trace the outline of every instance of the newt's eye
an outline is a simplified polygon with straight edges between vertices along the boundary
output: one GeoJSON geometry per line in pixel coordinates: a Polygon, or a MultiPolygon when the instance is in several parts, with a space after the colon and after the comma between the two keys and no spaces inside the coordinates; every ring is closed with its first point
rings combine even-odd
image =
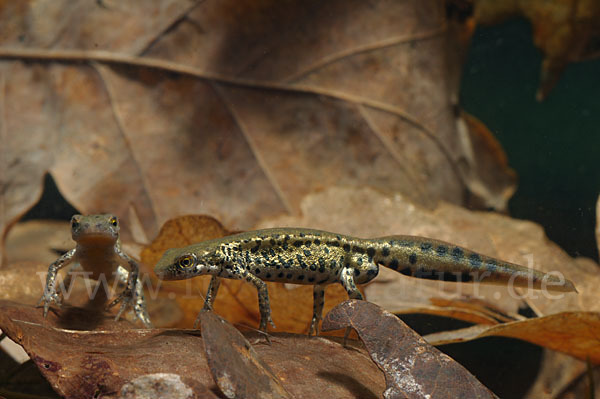
{"type": "Polygon", "coordinates": [[[181,268],[188,268],[193,266],[195,262],[194,261],[194,257],[191,255],[186,255],[182,257],[177,261],[177,265],[181,268]]]}
{"type": "Polygon", "coordinates": [[[80,223],[79,224],[79,220],[73,218],[71,221],[71,227],[73,230],[79,227],[80,223]]]}
{"type": "Polygon", "coordinates": [[[109,222],[111,222],[109,223],[115,227],[119,226],[118,225],[118,221],[116,217],[112,217],[109,222]]]}

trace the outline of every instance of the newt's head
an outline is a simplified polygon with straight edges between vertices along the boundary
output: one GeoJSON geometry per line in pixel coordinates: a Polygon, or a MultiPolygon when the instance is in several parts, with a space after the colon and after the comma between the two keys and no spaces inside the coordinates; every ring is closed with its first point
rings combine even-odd
{"type": "Polygon", "coordinates": [[[213,251],[209,247],[203,248],[202,243],[182,248],[173,248],[166,251],[156,265],[154,271],[160,279],[169,280],[178,280],[200,275],[208,274],[216,268],[217,262],[213,251]]]}
{"type": "Polygon", "coordinates": [[[111,214],[100,214],[98,215],[74,215],[71,219],[71,230],[73,240],[80,244],[88,246],[101,245],[113,245],[119,239],[119,223],[117,217],[111,214]]]}

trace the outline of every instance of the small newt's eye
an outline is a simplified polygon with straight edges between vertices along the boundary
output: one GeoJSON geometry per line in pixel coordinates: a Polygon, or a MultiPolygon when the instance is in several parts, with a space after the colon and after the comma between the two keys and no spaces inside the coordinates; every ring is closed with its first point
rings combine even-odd
{"type": "Polygon", "coordinates": [[[79,222],[77,219],[72,219],[71,222],[71,228],[74,229],[78,228],[80,223],[79,222]]]}
{"type": "Polygon", "coordinates": [[[111,225],[115,226],[116,228],[118,225],[118,221],[116,217],[111,217],[110,221],[109,221],[111,225]]]}
{"type": "Polygon", "coordinates": [[[194,264],[194,257],[191,255],[186,255],[182,257],[177,261],[177,265],[181,268],[188,268],[193,266],[194,264]]]}

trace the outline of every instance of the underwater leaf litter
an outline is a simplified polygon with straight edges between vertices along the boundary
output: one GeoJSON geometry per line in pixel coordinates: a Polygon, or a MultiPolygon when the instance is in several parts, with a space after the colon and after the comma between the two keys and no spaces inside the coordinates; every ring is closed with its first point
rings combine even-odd
{"type": "MultiPolygon", "coordinates": [[[[385,270],[365,289],[368,300],[396,313],[422,312],[453,317],[486,325],[446,333],[456,341],[491,334],[520,338],[580,357],[590,348],[593,360],[598,307],[597,263],[584,259],[573,259],[547,240],[538,226],[500,216],[473,212],[445,203],[433,208],[438,199],[464,205],[467,189],[470,205],[503,209],[514,188],[514,177],[500,148],[484,126],[465,115],[456,132],[446,81],[453,79],[442,60],[446,41],[442,11],[436,1],[410,1],[391,4],[332,1],[317,8],[317,2],[288,2],[284,8],[272,2],[206,1],[120,2],[70,3],[64,1],[2,3],[0,16],[7,33],[0,42],[0,75],[3,88],[3,172],[0,226],[3,232],[39,198],[43,173],[50,172],[67,200],[85,214],[108,209],[119,215],[126,227],[138,222],[151,239],[163,223],[177,214],[209,214],[235,229],[291,225],[311,227],[365,237],[393,234],[412,234],[438,238],[525,265],[530,255],[536,269],[561,271],[574,282],[580,293],[555,300],[542,297],[515,299],[502,287],[473,288],[412,279],[385,270]],[[544,317],[524,321],[516,312],[526,302],[544,317]]],[[[173,330],[131,330],[127,322],[109,323],[106,315],[89,316],[84,287],[78,282],[70,305],[41,321],[39,309],[3,302],[0,327],[24,346],[55,389],[73,396],[102,393],[126,397],[155,384],[207,398],[219,391],[208,370],[201,338],[196,332],[173,330]],[[168,359],[165,363],[154,360],[138,364],[136,348],[168,359]],[[94,330],[96,334],[70,332],[70,328],[94,330]]],[[[274,334],[272,347],[260,344],[254,347],[294,396],[310,395],[293,384],[295,370],[301,370],[297,382],[322,380],[335,397],[360,392],[362,397],[379,397],[387,385],[374,364],[324,340],[274,334]]],[[[182,282],[163,282],[150,313],[159,326],[190,328],[202,306],[209,280],[198,278],[182,282]]],[[[141,255],[148,273],[164,249],[232,233],[212,218],[192,216],[167,221],[157,239],[141,255]]],[[[311,318],[312,288],[268,283],[277,331],[306,333],[311,318]]],[[[33,306],[42,292],[38,271],[46,271],[50,251],[41,263],[23,263],[19,253],[7,251],[2,275],[2,298],[33,306]]],[[[255,288],[227,279],[215,303],[215,312],[239,327],[255,328],[259,319],[255,288]]],[[[327,289],[325,312],[348,298],[338,283],[327,289]]],[[[49,243],[29,232],[21,243],[47,249],[49,243]]],[[[215,347],[225,349],[228,344],[218,340],[215,347]]]]}
{"type": "MultiPolygon", "coordinates": [[[[365,397],[378,397],[385,387],[383,377],[375,365],[367,359],[363,349],[345,349],[338,343],[319,338],[311,339],[305,336],[278,334],[271,337],[271,345],[260,343],[250,349],[242,336],[230,325],[221,326],[223,320],[215,315],[203,314],[203,322],[210,324],[203,340],[198,330],[134,329],[125,321],[115,322],[105,317],[95,330],[77,330],[78,325],[60,324],[64,311],[60,310],[44,320],[37,308],[0,300],[0,325],[8,336],[23,346],[45,377],[59,394],[68,398],[91,397],[95,394],[104,397],[126,397],[133,392],[146,393],[153,387],[144,387],[143,380],[155,381],[155,386],[174,386],[177,392],[189,390],[197,397],[219,397],[205,395],[220,391],[215,380],[226,397],[230,388],[238,391],[245,388],[250,392],[272,390],[274,397],[314,397],[320,394],[330,397],[349,397],[355,392],[362,392],[365,397]],[[267,384],[248,385],[248,381],[263,381],[267,384]],[[229,388],[223,379],[225,374],[230,380],[229,388]],[[232,354],[236,347],[243,350],[232,354]],[[282,395],[287,389],[289,396],[282,395]]],[[[248,339],[252,341],[265,340],[262,335],[250,332],[248,339]]]]}

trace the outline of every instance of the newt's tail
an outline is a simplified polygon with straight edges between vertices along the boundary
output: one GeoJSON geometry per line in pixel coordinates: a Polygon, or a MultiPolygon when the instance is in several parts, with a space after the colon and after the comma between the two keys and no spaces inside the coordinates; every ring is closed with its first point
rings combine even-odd
{"type": "Polygon", "coordinates": [[[440,241],[426,238],[409,236],[391,236],[372,240],[377,248],[374,258],[375,262],[397,271],[402,274],[419,278],[447,281],[470,282],[481,282],[566,292],[577,291],[573,283],[562,276],[557,274],[550,274],[486,256],[455,245],[440,241]]]}

